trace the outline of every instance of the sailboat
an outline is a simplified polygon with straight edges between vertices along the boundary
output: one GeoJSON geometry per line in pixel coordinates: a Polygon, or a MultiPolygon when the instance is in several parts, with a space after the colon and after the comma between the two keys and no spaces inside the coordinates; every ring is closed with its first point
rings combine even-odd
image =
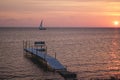
{"type": "Polygon", "coordinates": [[[47,29],[43,27],[43,21],[42,19],[40,25],[39,30],[45,30],[47,29]]]}

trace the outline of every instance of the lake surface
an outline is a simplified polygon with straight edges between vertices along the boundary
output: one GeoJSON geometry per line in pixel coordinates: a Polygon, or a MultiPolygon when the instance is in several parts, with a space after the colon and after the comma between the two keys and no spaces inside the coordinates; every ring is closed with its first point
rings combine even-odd
{"type": "Polygon", "coordinates": [[[119,77],[120,75],[120,29],[114,28],[116,29],[110,28],[49,28],[46,30],[41,30],[41,31],[36,28],[0,28],[0,79],[17,80],[28,80],[33,79],[31,80],[48,79],[55,79],[62,80],[61,76],[59,74],[50,72],[46,72],[35,64],[29,59],[24,56],[23,51],[23,40],[32,41],[30,42],[39,41],[45,41],[48,48],[48,54],[54,57],[56,51],[57,57],[57,58],[63,65],[67,67],[68,71],[75,72],[77,73],[77,76],[78,80],[82,79],[83,80],[88,80],[92,78],[108,78],[111,76],[115,76],[119,77]]]}

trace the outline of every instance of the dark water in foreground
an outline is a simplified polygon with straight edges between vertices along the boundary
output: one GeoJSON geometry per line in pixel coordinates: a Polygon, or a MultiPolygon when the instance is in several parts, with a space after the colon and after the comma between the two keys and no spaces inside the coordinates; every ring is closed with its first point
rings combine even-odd
{"type": "Polygon", "coordinates": [[[17,80],[28,80],[51,79],[55,79],[62,80],[61,76],[56,73],[49,72],[45,72],[39,67],[30,60],[23,55],[23,50],[22,44],[23,40],[29,40],[33,42],[42,40],[46,41],[46,43],[48,47],[48,51],[49,55],[54,56],[55,51],[57,54],[57,58],[62,64],[66,66],[69,71],[76,72],[77,74],[77,78],[80,79],[84,80],[88,80],[91,78],[97,78],[95,77],[102,78],[108,78],[111,76],[120,76],[120,29],[104,29],[98,28],[100,29],[90,28],[92,29],[84,28],[65,28],[67,29],[61,28],[50,28],[44,31],[40,31],[37,29],[31,29],[33,28],[27,29],[2,29],[4,28],[0,29],[0,79],[17,80]]]}

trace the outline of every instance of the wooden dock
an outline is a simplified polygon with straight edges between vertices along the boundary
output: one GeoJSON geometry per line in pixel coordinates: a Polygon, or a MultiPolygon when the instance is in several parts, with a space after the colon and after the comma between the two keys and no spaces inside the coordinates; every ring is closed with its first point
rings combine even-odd
{"type": "Polygon", "coordinates": [[[30,41],[26,42],[28,41],[23,41],[23,48],[26,53],[24,54],[30,54],[34,56],[36,58],[41,60],[45,62],[47,66],[48,67],[54,71],[58,71],[56,72],[60,73],[60,75],[64,77],[66,79],[72,79],[76,80],[76,74],[72,72],[67,71],[66,67],[63,66],[56,58],[55,56],[55,58],[51,56],[47,53],[47,47],[44,41],[34,42],[34,46],[31,46],[30,41]]]}
{"type": "Polygon", "coordinates": [[[51,66],[52,69],[57,70],[66,70],[66,68],[56,59],[43,52],[38,51],[37,49],[31,48],[28,48],[24,49],[25,51],[37,56],[37,57],[42,59],[46,61],[49,66],[51,66]]]}

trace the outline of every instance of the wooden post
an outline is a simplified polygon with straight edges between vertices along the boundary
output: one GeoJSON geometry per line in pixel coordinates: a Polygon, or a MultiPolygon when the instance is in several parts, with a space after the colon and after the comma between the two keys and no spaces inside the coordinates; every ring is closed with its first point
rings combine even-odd
{"type": "MultiPolygon", "coordinates": [[[[45,58],[46,60],[47,50],[47,46],[45,44],[45,58]]],[[[45,61],[46,63],[46,72],[47,70],[47,61],[45,61]]]]}
{"type": "Polygon", "coordinates": [[[32,50],[33,53],[33,46],[31,46],[32,50]]]}
{"type": "Polygon", "coordinates": [[[36,46],[36,54],[38,54],[38,50],[37,52],[38,46],[36,46]]]}
{"type": "Polygon", "coordinates": [[[28,48],[30,48],[30,41],[28,41],[28,48]]]}
{"type": "Polygon", "coordinates": [[[46,55],[47,53],[47,45],[46,47],[46,55]]]}
{"type": "Polygon", "coordinates": [[[55,53],[55,60],[56,58],[56,51],[55,53]]]}
{"type": "Polygon", "coordinates": [[[26,41],[26,48],[28,48],[28,41],[26,41]]]}
{"type": "Polygon", "coordinates": [[[67,71],[67,65],[65,66],[66,68],[67,71]]]}
{"type": "Polygon", "coordinates": [[[25,50],[26,48],[26,41],[23,40],[23,52],[25,56],[27,53],[25,50]]]}
{"type": "Polygon", "coordinates": [[[25,53],[24,49],[25,49],[24,39],[23,42],[23,55],[25,53]]]}
{"type": "Polygon", "coordinates": [[[28,48],[30,48],[30,41],[28,41],[28,48]]]}
{"type": "Polygon", "coordinates": [[[25,48],[27,48],[27,41],[25,41],[25,48]]]}
{"type": "MultiPolygon", "coordinates": [[[[27,41],[25,41],[25,49],[27,49],[27,41]]],[[[27,51],[26,54],[27,56],[27,51]]]]}

